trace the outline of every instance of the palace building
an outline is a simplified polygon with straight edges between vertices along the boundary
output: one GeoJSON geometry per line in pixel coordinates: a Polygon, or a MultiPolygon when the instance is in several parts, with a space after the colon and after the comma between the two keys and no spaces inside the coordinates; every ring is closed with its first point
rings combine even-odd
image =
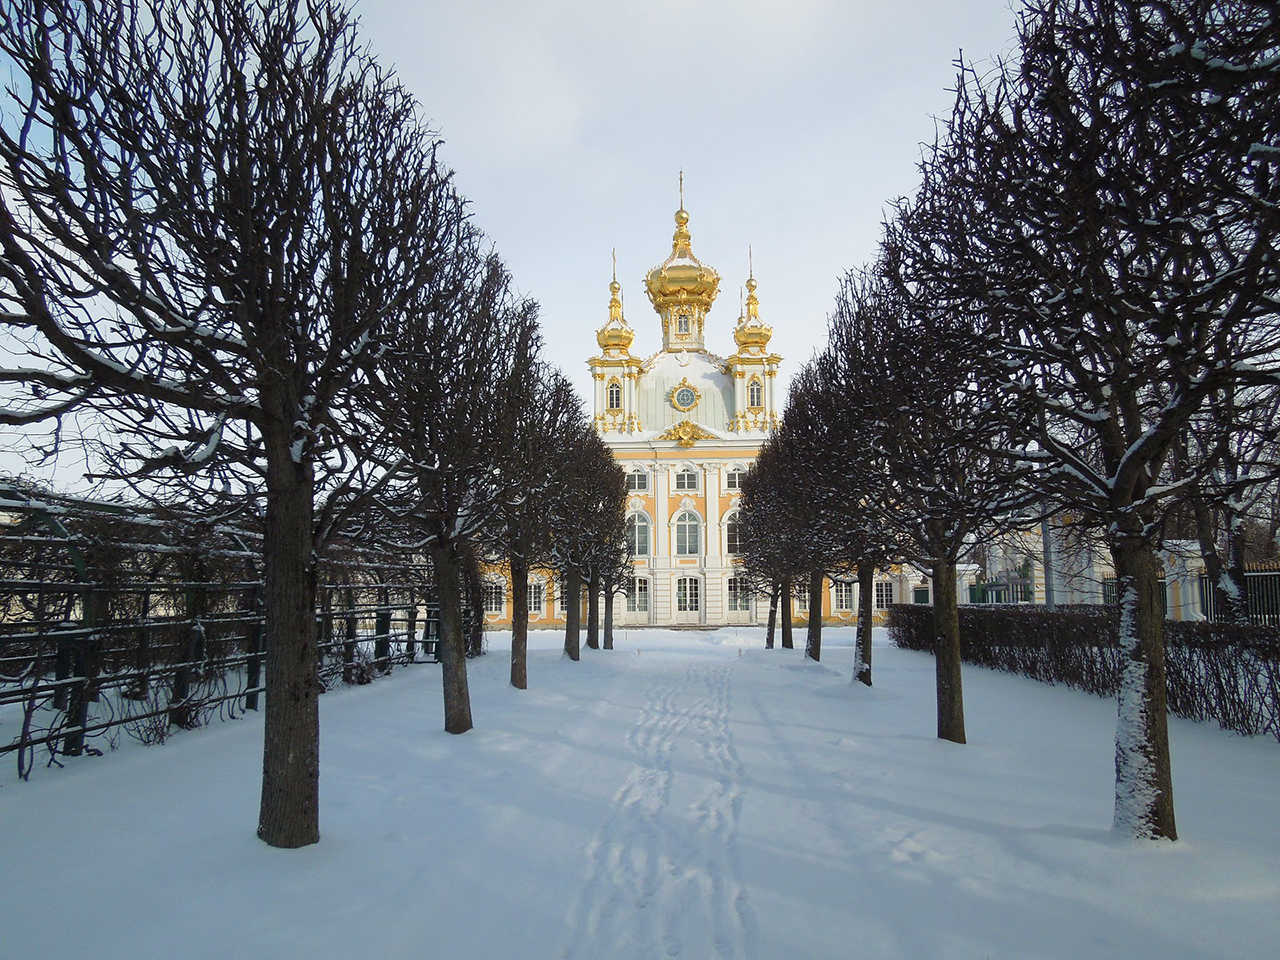
{"type": "Polygon", "coordinates": [[[678,209],[670,255],[645,276],[646,293],[661,326],[661,349],[645,359],[630,353],[635,333],[625,317],[616,273],[610,285],[609,318],[596,334],[601,353],[587,360],[594,380],[594,424],[627,473],[629,496],[627,522],[635,558],[635,575],[617,617],[622,624],[709,625],[756,623],[768,600],[753,596],[732,566],[737,547],[737,508],[741,481],[777,419],[776,379],[781,357],[769,350],[773,330],[760,319],[755,276],[747,276],[747,298],[731,334],[736,350],[726,357],[709,351],[709,314],[719,292],[720,275],[693,254],[688,211],[678,209]]]}
{"type": "MultiPolygon", "coordinates": [[[[606,321],[595,333],[600,352],[587,361],[593,377],[593,423],[628,475],[627,522],[636,568],[625,596],[615,600],[615,622],[621,626],[712,626],[762,624],[767,620],[769,597],[751,592],[734,567],[738,543],[737,514],[741,483],[771,429],[778,425],[777,375],[782,358],[770,349],[773,330],[761,320],[756,281],[749,259],[746,294],[735,323],[720,336],[734,348],[726,357],[707,349],[716,328],[708,317],[720,291],[720,274],[694,256],[687,212],[680,197],[670,255],[645,275],[645,289],[661,329],[661,349],[646,358],[631,353],[636,333],[626,318],[615,264],[606,321]]],[[[559,578],[551,571],[533,570],[529,579],[529,629],[564,627],[568,601],[559,578]]],[[[925,584],[907,568],[899,566],[876,578],[875,620],[880,623],[889,604],[910,594],[918,601],[925,584]]],[[[503,570],[491,567],[484,575],[485,624],[493,629],[511,626],[510,587],[503,570]]],[[[841,581],[824,583],[824,623],[852,624],[857,607],[857,583],[841,581]]],[[[803,625],[808,619],[808,597],[792,599],[793,621],[803,625]]]]}

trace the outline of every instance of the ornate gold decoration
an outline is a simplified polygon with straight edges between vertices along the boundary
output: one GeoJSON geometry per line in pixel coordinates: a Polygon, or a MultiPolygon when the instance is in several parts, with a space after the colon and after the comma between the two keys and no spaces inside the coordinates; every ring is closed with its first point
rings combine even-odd
{"type": "Polygon", "coordinates": [[[670,396],[670,403],[676,409],[682,412],[686,412],[694,408],[701,401],[701,393],[698,388],[689,382],[685,377],[680,382],[671,389],[670,396]],[[690,403],[682,405],[677,399],[680,392],[685,389],[691,390],[694,395],[694,400],[690,403]]]}
{"type": "Polygon", "coordinates": [[[681,447],[692,447],[697,440],[713,440],[717,437],[691,421],[686,419],[674,425],[661,435],[658,439],[663,440],[673,440],[681,447]]]}
{"type": "Polygon", "coordinates": [[[621,287],[616,278],[616,250],[613,254],[613,273],[610,285],[609,319],[604,326],[597,331],[597,340],[602,350],[607,352],[611,349],[626,354],[634,339],[634,332],[625,319],[622,302],[620,297],[621,287]]]}
{"type": "Polygon", "coordinates": [[[715,270],[705,265],[693,255],[691,248],[691,235],[688,229],[689,213],[684,209],[682,175],[680,207],[676,212],[671,254],[663,263],[650,270],[645,279],[646,293],[662,320],[664,339],[670,335],[670,325],[675,322],[675,309],[688,308],[690,324],[689,338],[701,342],[705,314],[710,308],[717,295],[720,277],[715,270]]]}
{"type": "Polygon", "coordinates": [[[755,292],[758,285],[751,275],[745,283],[748,291],[744,315],[740,317],[734,331],[734,338],[739,347],[740,352],[751,350],[762,354],[767,347],[772,335],[772,328],[764,324],[759,318],[759,304],[755,292]]]}

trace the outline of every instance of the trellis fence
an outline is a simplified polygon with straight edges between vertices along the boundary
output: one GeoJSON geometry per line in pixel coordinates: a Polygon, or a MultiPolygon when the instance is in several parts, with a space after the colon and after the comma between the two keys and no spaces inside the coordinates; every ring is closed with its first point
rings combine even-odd
{"type": "MultiPolygon", "coordinates": [[[[260,531],[247,515],[212,517],[181,510],[145,509],[44,494],[11,484],[0,484],[0,755],[15,753],[19,777],[26,778],[39,759],[56,765],[62,757],[101,753],[125,735],[149,744],[164,741],[174,729],[187,729],[259,708],[265,693],[260,531]]],[[[435,659],[436,621],[427,565],[408,555],[339,543],[318,562],[319,605],[316,611],[320,680],[326,689],[338,683],[366,683],[398,664],[435,659]]]]}
{"type": "MultiPolygon", "coordinates": [[[[963,606],[959,608],[961,655],[965,662],[1023,675],[1047,683],[1063,684],[1104,696],[1116,695],[1122,660],[1118,644],[1118,618],[1115,608],[1096,605],[1062,605],[1052,611],[1042,606],[963,606]]],[[[1273,627],[1165,620],[1165,635],[1168,712],[1195,720],[1216,720],[1222,727],[1246,734],[1270,733],[1280,741],[1280,631],[1273,627]]],[[[907,649],[934,650],[932,608],[897,604],[890,609],[888,625],[893,643],[907,649]]]]}

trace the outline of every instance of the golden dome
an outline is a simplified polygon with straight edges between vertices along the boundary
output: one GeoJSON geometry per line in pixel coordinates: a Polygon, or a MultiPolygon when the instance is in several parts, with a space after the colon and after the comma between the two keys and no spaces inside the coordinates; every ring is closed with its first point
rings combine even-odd
{"type": "Polygon", "coordinates": [[[681,207],[675,214],[676,227],[671,254],[663,263],[648,272],[645,283],[649,299],[660,314],[665,314],[670,307],[682,304],[694,305],[704,312],[709,309],[718,292],[719,276],[715,270],[705,265],[692,254],[690,233],[687,228],[689,213],[681,207]]]}
{"type": "Polygon", "coordinates": [[[759,306],[755,291],[758,285],[752,275],[745,283],[748,291],[745,314],[740,317],[734,331],[734,339],[740,348],[758,348],[762,350],[767,347],[772,335],[772,329],[759,319],[759,306]]]}
{"type": "Polygon", "coordinates": [[[609,309],[609,319],[604,326],[597,331],[597,340],[602,350],[615,350],[628,351],[634,339],[634,331],[626,322],[620,297],[621,287],[616,278],[616,254],[615,257],[614,275],[609,286],[611,295],[609,309]]]}

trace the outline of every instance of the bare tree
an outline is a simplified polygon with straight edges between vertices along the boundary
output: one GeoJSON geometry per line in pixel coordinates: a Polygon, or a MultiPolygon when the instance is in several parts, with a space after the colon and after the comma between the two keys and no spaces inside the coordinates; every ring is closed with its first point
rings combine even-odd
{"type": "Polygon", "coordinates": [[[1266,4],[1128,0],[1032,0],[1019,23],[1019,62],[981,79],[964,66],[946,136],[925,158],[922,190],[905,208],[891,239],[899,274],[926,294],[932,310],[974,318],[981,332],[974,346],[987,354],[985,419],[1001,424],[1008,437],[999,453],[1030,468],[1029,484],[1050,510],[1067,508],[1106,532],[1120,586],[1123,665],[1117,720],[1115,827],[1138,836],[1176,839],[1166,716],[1163,631],[1155,553],[1168,513],[1215,463],[1215,457],[1191,459],[1179,478],[1170,477],[1171,452],[1193,418],[1224,390],[1275,383],[1280,331],[1276,310],[1280,257],[1280,116],[1274,108],[1280,89],[1280,25],[1266,4]]]}
{"type": "Polygon", "coordinates": [[[403,299],[407,251],[417,230],[415,198],[431,173],[431,140],[418,124],[412,99],[359,48],[352,19],[331,0],[264,5],[222,0],[132,0],[111,4],[7,0],[0,9],[0,47],[19,76],[0,135],[0,297],[6,326],[25,342],[34,364],[0,374],[2,382],[32,389],[8,404],[5,423],[29,423],[87,401],[125,439],[113,450],[112,474],[219,469],[266,493],[267,707],[259,837],[275,846],[300,846],[318,839],[317,685],[314,642],[315,550],[351,497],[351,468],[334,414],[379,321],[403,299]],[[340,474],[330,485],[333,501],[315,509],[316,491],[340,474]]]}
{"type": "Polygon", "coordinates": [[[537,306],[512,294],[510,276],[465,213],[463,201],[451,193],[433,204],[432,230],[424,234],[438,246],[424,251],[412,282],[413,300],[404,310],[386,318],[385,337],[379,344],[377,357],[363,368],[357,413],[369,436],[386,438],[377,454],[395,476],[394,494],[383,501],[391,516],[417,531],[417,545],[430,552],[435,573],[440,616],[440,641],[445,731],[459,735],[472,727],[461,604],[465,558],[501,521],[504,507],[521,495],[512,462],[519,409],[533,375],[540,341],[536,322],[537,306]]]}
{"type": "MultiPolygon", "coordinates": [[[[560,482],[566,486],[553,520],[555,565],[561,572],[563,590],[567,599],[566,610],[565,654],[573,661],[580,660],[581,600],[583,584],[591,579],[593,568],[598,567],[600,550],[612,548],[612,543],[604,542],[625,506],[625,475],[607,446],[592,427],[585,425],[570,446],[567,459],[560,469],[560,482]]],[[[597,602],[589,600],[591,610],[598,614],[597,602]]],[[[600,585],[597,571],[595,585],[600,585]]]]}
{"type": "Polygon", "coordinates": [[[567,497],[566,480],[561,471],[574,439],[589,429],[582,406],[571,383],[555,368],[540,364],[530,382],[529,401],[518,408],[513,445],[512,481],[518,494],[500,506],[500,521],[495,528],[495,546],[504,549],[512,586],[512,629],[511,684],[518,689],[527,689],[528,588],[530,568],[553,560],[554,517],[567,497]]]}

